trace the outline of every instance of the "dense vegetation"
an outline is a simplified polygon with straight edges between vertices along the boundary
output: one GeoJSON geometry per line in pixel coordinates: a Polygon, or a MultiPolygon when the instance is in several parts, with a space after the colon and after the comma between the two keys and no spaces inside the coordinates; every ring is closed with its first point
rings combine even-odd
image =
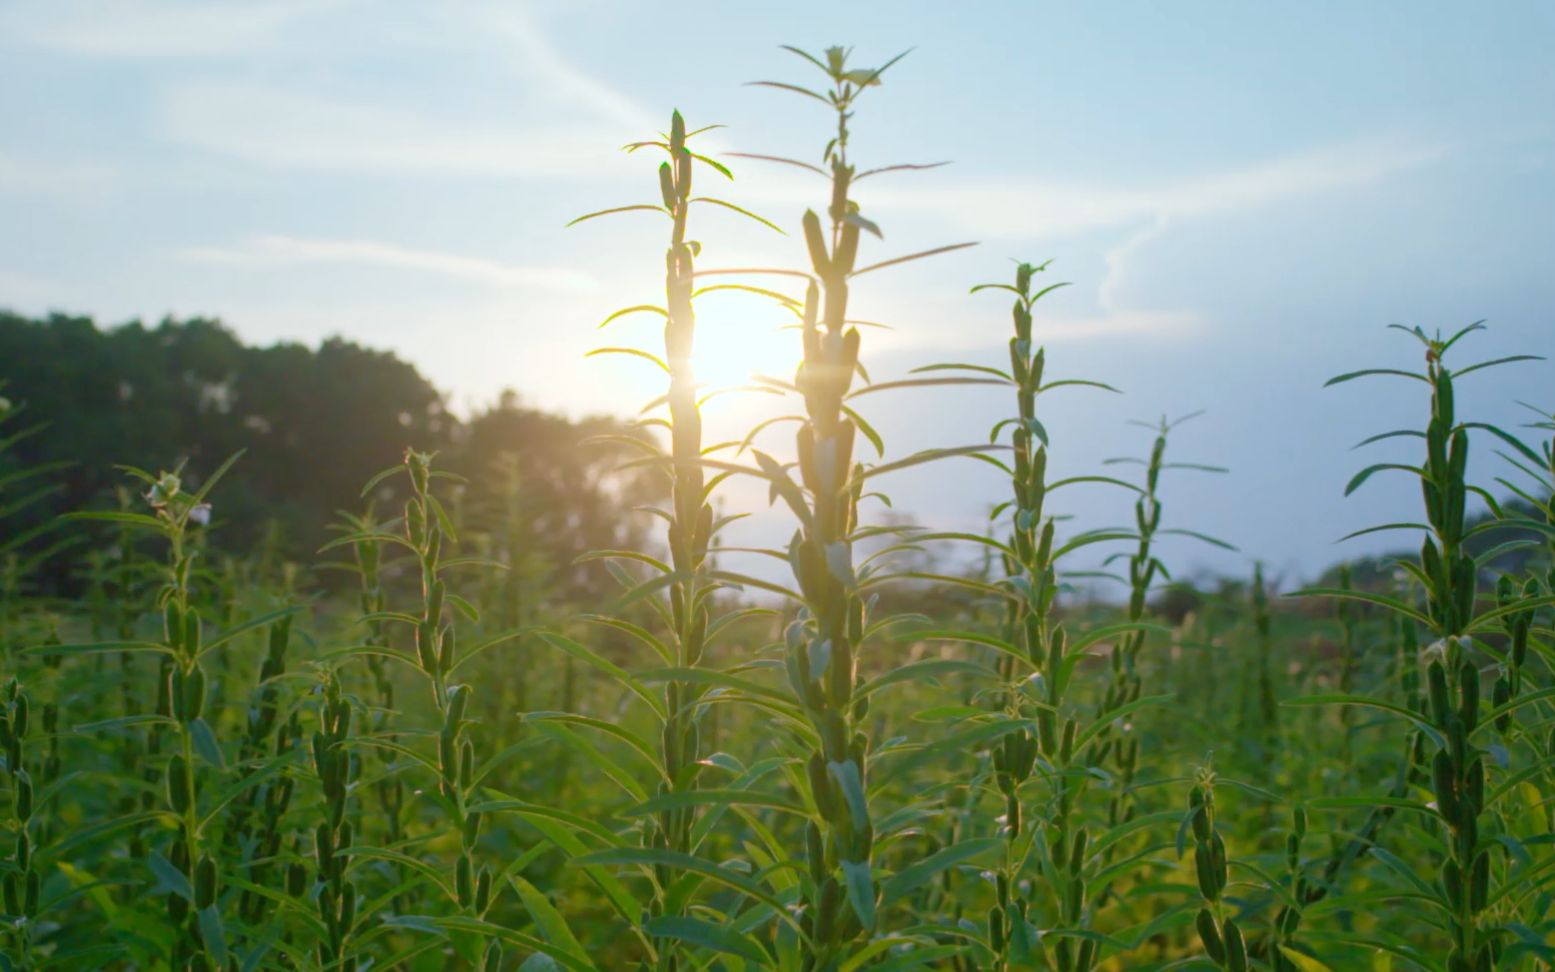
{"type": "Polygon", "coordinates": [[[890,68],[859,68],[837,49],[801,56],[816,83],[760,82],[827,108],[825,147],[814,161],[747,154],[740,163],[796,166],[817,176],[817,204],[791,226],[803,268],[719,268],[703,214],[778,225],[704,189],[728,174],[676,112],[666,133],[627,148],[663,156],[649,200],[585,215],[574,232],[604,233],[601,216],[654,214],[666,229],[665,293],[617,312],[662,320],[662,345],[606,348],[661,369],[666,391],[633,422],[568,422],[504,401],[461,423],[407,363],[345,343],[248,349],[211,321],[99,330],[86,320],[0,318],[0,660],[0,969],[784,970],[1413,969],[1447,972],[1553,968],[1555,713],[1555,418],[1531,408],[1528,427],[1507,431],[1457,414],[1456,383],[1530,357],[1465,358],[1479,331],[1404,331],[1398,360],[1333,379],[1392,381],[1420,405],[1415,428],[1376,431],[1417,444],[1419,463],[1368,466],[1347,487],[1384,474],[1417,478],[1421,505],[1376,528],[1411,536],[1419,551],[1338,571],[1320,587],[1280,597],[1260,573],[1202,592],[1174,582],[1157,543],[1170,534],[1225,545],[1167,512],[1179,482],[1224,470],[1176,456],[1170,420],[1151,427],[1150,448],[1081,477],[1050,477],[1047,418],[1107,384],[1067,373],[1042,344],[1043,308],[1061,286],[1042,263],[976,288],[968,309],[1010,342],[1007,368],[945,362],[876,381],[850,280],[948,250],[866,259],[883,216],[861,206],[864,180],[932,165],[857,166],[854,113],[890,68]],[[696,374],[696,298],[713,287],[791,310],[804,358],[792,380],[763,380],[779,409],[739,443],[704,442],[696,374]],[[955,448],[895,457],[866,418],[877,396],[928,394],[965,382],[1004,389],[1010,417],[955,448]],[[984,534],[911,527],[879,505],[881,478],[940,462],[991,463],[1010,483],[984,534]],[[758,479],[794,524],[783,548],[731,556],[720,489],[735,476],[758,479]],[[1133,523],[1080,529],[1061,505],[1074,490],[1121,490],[1133,499],[1133,523]],[[1505,473],[1488,487],[1465,480],[1469,448],[1499,452],[1505,473]],[[1079,595],[1082,559],[1118,582],[1114,603],[1079,595]],[[977,550],[974,570],[937,569],[927,550],[977,550]]]}

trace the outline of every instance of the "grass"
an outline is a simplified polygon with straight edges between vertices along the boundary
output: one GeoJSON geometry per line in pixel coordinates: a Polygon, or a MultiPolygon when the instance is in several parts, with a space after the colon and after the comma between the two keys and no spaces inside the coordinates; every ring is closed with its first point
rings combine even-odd
{"type": "Polygon", "coordinates": [[[1425,508],[1380,526],[1421,543],[1390,579],[1344,568],[1337,583],[1280,597],[1261,572],[1199,592],[1175,578],[1160,540],[1173,535],[1229,546],[1164,514],[1177,474],[1227,471],[1175,458],[1181,420],[1149,423],[1150,449],[1079,476],[1051,476],[1072,392],[1117,392],[1105,382],[1056,376],[1042,339],[1048,264],[1017,263],[1012,279],[974,288],[969,321],[989,294],[1010,300],[1006,365],[934,362],[898,378],[871,376],[853,280],[966,245],[872,259],[885,215],[865,207],[871,178],[935,165],[858,166],[859,112],[883,96],[898,59],[861,69],[849,50],[791,51],[818,82],[756,82],[828,112],[819,159],[728,153],[817,176],[818,197],[787,241],[803,268],[719,266],[718,219],[783,225],[693,184],[734,178],[676,111],[665,134],[626,148],[663,154],[655,199],[580,216],[655,215],[666,229],[664,300],[615,311],[662,321],[662,343],[600,349],[659,369],[666,385],[621,444],[660,482],[647,516],[655,529],[643,549],[576,550],[573,565],[540,561],[529,483],[544,472],[493,456],[498,508],[466,510],[460,481],[414,450],[370,482],[313,569],[224,546],[221,481],[227,469],[126,470],[129,485],[95,509],[26,530],[14,526],[62,470],[17,467],[6,450],[43,427],[0,398],[0,756],[0,970],[591,970],[845,972],[860,970],[1536,970],[1552,969],[1555,597],[1555,420],[1535,407],[1529,428],[1510,431],[1459,416],[1455,388],[1485,367],[1529,363],[1522,354],[1454,368],[1475,326],[1445,338],[1414,328],[1425,368],[1367,368],[1333,380],[1400,379],[1425,405],[1420,429],[1388,430],[1420,459],[1363,468],[1350,491],[1383,474],[1413,477],[1425,508]],[[803,363],[756,389],[776,407],[733,442],[704,441],[695,308],[707,291],[730,291],[792,313],[803,363]],[[867,417],[883,393],[931,397],[969,384],[1008,393],[1009,418],[966,445],[897,457],[867,417]],[[1010,489],[983,533],[920,528],[883,514],[882,484],[951,459],[999,469],[1010,489]],[[755,482],[791,520],[791,541],[777,550],[722,547],[737,481],[755,482]],[[1079,490],[1125,490],[1133,523],[1080,529],[1063,505],[1079,490]],[[611,598],[558,597],[548,578],[570,568],[601,571],[620,584],[611,598]],[[66,554],[80,570],[63,595],[39,588],[38,566],[66,554]],[[1498,451],[1501,474],[1488,486],[1468,481],[1469,448],[1498,451]],[[947,546],[984,557],[964,570],[924,560],[947,546]],[[1112,580],[1115,600],[1094,598],[1080,584],[1112,580]]]}

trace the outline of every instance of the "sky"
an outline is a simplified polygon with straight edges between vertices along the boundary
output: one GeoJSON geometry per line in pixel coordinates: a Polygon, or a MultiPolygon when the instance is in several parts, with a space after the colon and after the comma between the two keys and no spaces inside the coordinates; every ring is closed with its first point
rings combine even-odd
{"type": "MultiPolygon", "coordinates": [[[[852,45],[860,67],[912,49],[858,105],[851,151],[861,166],[950,161],[944,168],[873,178],[855,196],[885,237],[865,243],[864,262],[970,240],[979,246],[857,279],[851,311],[892,328],[866,332],[863,359],[877,382],[938,361],[1004,364],[1011,324],[1007,302],[969,287],[1010,277],[1014,260],[1053,260],[1050,277],[1072,283],[1038,305],[1050,375],[1106,381],[1123,393],[1057,392],[1042,401],[1055,476],[1132,471],[1104,460],[1147,451],[1151,433],[1127,422],[1205,412],[1172,434],[1172,458],[1230,467],[1225,476],[1177,472],[1163,486],[1166,525],[1210,532],[1238,546],[1235,554],[1176,539],[1162,549],[1178,573],[1249,570],[1255,558],[1289,586],[1339,559],[1396,547],[1387,536],[1335,541],[1418,508],[1418,487],[1384,475],[1346,499],[1343,485],[1365,463],[1414,459],[1408,439],[1351,450],[1367,434],[1424,423],[1423,386],[1386,380],[1322,389],[1327,377],[1366,366],[1419,367],[1419,347],[1387,324],[1451,330],[1484,318],[1490,329],[1464,342],[1459,363],[1519,353],[1555,355],[1555,60],[1555,7],[1535,0],[1489,4],[1016,3],[402,2],[395,0],[47,0],[0,3],[0,306],[33,315],[58,310],[112,322],[217,316],[252,344],[343,336],[411,359],[466,414],[514,387],[527,403],[572,414],[630,414],[660,392],[661,376],[641,361],[584,355],[602,344],[655,344],[659,327],[645,315],[596,328],[611,311],[661,294],[664,225],[640,213],[564,227],[577,214],[655,199],[657,161],[618,148],[663,129],[674,107],[693,125],[727,125],[701,137],[703,150],[820,158],[831,123],[824,106],[745,81],[814,82],[813,70],[778,46],[852,45]]],[[[802,266],[799,215],[826,202],[824,183],[801,170],[730,157],[734,182],[698,184],[795,232],[787,237],[707,206],[696,215],[702,267],[802,266]]],[[[713,386],[793,371],[799,338],[771,306],[741,294],[707,295],[699,309],[699,374],[713,386]]],[[[978,441],[1014,407],[1007,389],[957,388],[863,397],[860,409],[886,437],[888,456],[978,441]]],[[[898,512],[936,529],[979,529],[1007,489],[992,468],[960,459],[882,477],[898,512]]],[[[1555,363],[1520,363],[1464,379],[1463,416],[1511,427],[1528,418],[1517,399],[1555,410],[1555,363]]],[[[1061,504],[1080,527],[1125,524],[1133,514],[1125,491],[1074,488],[1061,504]]],[[[778,541],[791,527],[750,481],[726,492],[726,510],[757,514],[740,527],[749,543],[778,541]]],[[[729,396],[708,405],[709,438],[730,438],[782,405],[765,396],[729,396]]],[[[1471,476],[1488,484],[1507,471],[1487,440],[1475,452],[1471,476]]],[[[760,442],[783,455],[789,431],[771,431],[760,442]]]]}

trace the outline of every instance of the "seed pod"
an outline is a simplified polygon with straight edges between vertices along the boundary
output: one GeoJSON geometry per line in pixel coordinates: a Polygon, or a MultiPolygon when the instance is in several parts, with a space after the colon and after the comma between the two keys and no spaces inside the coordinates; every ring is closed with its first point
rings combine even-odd
{"type": "Polygon", "coordinates": [[[1282,908],[1277,920],[1277,924],[1282,934],[1287,940],[1294,936],[1299,929],[1303,916],[1301,910],[1297,908],[1287,906],[1282,908]]]}
{"type": "Polygon", "coordinates": [[[1438,751],[1433,759],[1432,766],[1432,779],[1439,812],[1451,823],[1458,817],[1458,799],[1453,761],[1445,751],[1438,751]]]}
{"type": "Polygon", "coordinates": [[[217,873],[214,860],[208,856],[204,856],[196,867],[194,887],[196,907],[202,909],[208,907],[214,903],[216,895],[217,883],[217,873]]]}
{"type": "Polygon", "coordinates": [[[7,871],[3,879],[3,896],[6,913],[13,915],[23,914],[21,889],[19,881],[19,874],[7,871]]]}
{"type": "MultiPolygon", "coordinates": [[[[1499,677],[1493,687],[1492,700],[1493,706],[1498,709],[1510,702],[1511,698],[1511,682],[1506,676],[1499,677]]],[[[1510,711],[1496,716],[1495,725],[1498,732],[1505,734],[1510,730],[1512,717],[1510,711]]]]}
{"type": "Polygon", "coordinates": [[[182,815],[187,812],[192,800],[192,788],[188,764],[181,754],[174,754],[170,759],[167,770],[167,792],[168,802],[176,814],[182,815]]]}
{"type": "Polygon", "coordinates": [[[306,869],[299,863],[293,863],[288,866],[286,878],[286,889],[288,894],[293,897],[301,897],[306,887],[306,869]]]}
{"type": "Polygon", "coordinates": [[[1212,854],[1209,842],[1201,839],[1197,844],[1195,854],[1195,869],[1201,895],[1207,900],[1214,901],[1218,899],[1219,889],[1214,872],[1212,854]]]}
{"type": "Polygon", "coordinates": [[[482,972],[500,972],[502,963],[503,951],[500,940],[492,939],[489,943],[482,964],[482,972]]]}
{"type": "Polygon", "coordinates": [[[1450,859],[1444,863],[1442,870],[1442,880],[1447,899],[1451,907],[1455,909],[1461,907],[1463,899],[1462,871],[1457,862],[1450,859]]]}
{"type": "Polygon", "coordinates": [[[25,772],[18,770],[14,779],[14,799],[15,815],[17,819],[24,823],[31,819],[33,811],[33,786],[29,776],[25,772]]]}
{"type": "Polygon", "coordinates": [[[197,664],[185,675],[183,684],[184,698],[183,707],[186,720],[192,721],[201,717],[206,696],[207,686],[207,678],[202,668],[197,664]]]}
{"type": "Polygon", "coordinates": [[[473,782],[474,770],[474,750],[473,745],[469,740],[465,740],[462,746],[459,773],[459,785],[461,790],[468,791],[473,782]]]}
{"type": "Polygon", "coordinates": [[[812,879],[818,885],[826,874],[825,848],[822,834],[818,826],[812,821],[808,821],[805,830],[806,839],[807,861],[809,865],[812,879]]]}
{"type": "Polygon", "coordinates": [[[1483,910],[1486,906],[1488,899],[1490,871],[1490,856],[1488,851],[1481,851],[1476,856],[1472,865],[1470,887],[1470,910],[1477,912],[1483,910]]]}
{"type": "Polygon", "coordinates": [[[1226,958],[1225,966],[1228,972],[1247,972],[1247,958],[1245,941],[1241,932],[1234,919],[1227,917],[1223,929],[1225,942],[1226,958]]]}
{"type": "Polygon", "coordinates": [[[468,907],[473,903],[473,888],[472,865],[469,855],[461,854],[456,862],[456,891],[458,900],[461,906],[468,907]]]}
{"type": "Polygon", "coordinates": [[[1304,839],[1307,831],[1308,819],[1307,811],[1304,806],[1298,805],[1293,808],[1293,831],[1298,840],[1304,839]]]}
{"type": "Polygon", "coordinates": [[[1088,832],[1083,826],[1075,835],[1073,848],[1070,854],[1070,869],[1072,874],[1077,874],[1081,871],[1087,850],[1088,838],[1088,832]]]}
{"type": "Polygon", "coordinates": [[[347,883],[341,895],[340,905],[339,926],[343,933],[349,930],[354,923],[356,900],[357,900],[353,884],[347,883]]]}
{"type": "Polygon", "coordinates": [[[1196,927],[1202,944],[1209,957],[1218,965],[1224,964],[1226,954],[1223,941],[1212,914],[1208,908],[1201,908],[1195,919],[1196,927]]]}
{"type": "Polygon", "coordinates": [[[1434,719],[1438,725],[1446,725],[1450,711],[1445,670],[1439,660],[1432,660],[1427,671],[1429,695],[1434,719]]]}
{"type": "Polygon", "coordinates": [[[1464,797],[1472,815],[1476,816],[1484,810],[1484,796],[1485,778],[1484,761],[1482,757],[1476,757],[1470,764],[1466,773],[1464,797]]]}
{"type": "Polygon", "coordinates": [[[995,908],[987,914],[987,942],[996,955],[1003,955],[1005,951],[1005,912],[999,908],[995,908]]]}
{"type": "Polygon", "coordinates": [[[675,189],[671,165],[667,162],[663,162],[660,166],[658,171],[662,202],[665,208],[672,211],[677,207],[678,195],[675,189]]]}
{"type": "Polygon", "coordinates": [[[475,912],[484,913],[489,906],[492,883],[492,874],[488,868],[482,866],[477,881],[475,900],[475,912]]]}
{"type": "Polygon", "coordinates": [[[1477,667],[1466,661],[1460,668],[1460,716],[1466,730],[1472,731],[1477,726],[1480,700],[1480,675],[1477,667]]]}

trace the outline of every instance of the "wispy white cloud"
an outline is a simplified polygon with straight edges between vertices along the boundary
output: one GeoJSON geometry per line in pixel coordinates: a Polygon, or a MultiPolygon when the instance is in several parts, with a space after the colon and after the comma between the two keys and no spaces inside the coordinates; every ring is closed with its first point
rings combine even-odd
{"type": "Polygon", "coordinates": [[[510,288],[533,288],[577,292],[595,291],[598,283],[587,274],[562,268],[513,265],[475,256],[404,247],[372,240],[302,238],[276,235],[259,236],[234,246],[206,246],[185,248],[174,252],[178,258],[202,263],[258,269],[276,269],[317,264],[349,264],[373,266],[449,276],[490,286],[510,288]]]}
{"type": "Polygon", "coordinates": [[[351,173],[375,172],[571,179],[602,175],[601,149],[610,139],[596,124],[578,123],[540,127],[484,121],[437,118],[377,103],[333,98],[322,94],[240,83],[201,83],[179,85],[165,93],[161,107],[161,126],[166,136],[211,151],[263,165],[351,173]]]}
{"type": "Polygon", "coordinates": [[[1052,238],[1168,217],[1201,216],[1250,208],[1365,185],[1441,160],[1451,149],[1445,144],[1394,138],[1373,138],[1325,146],[1155,186],[1121,187],[1037,179],[991,180],[974,186],[916,187],[911,191],[870,187],[866,194],[873,205],[936,215],[984,238],[1052,238]]]}
{"type": "Polygon", "coordinates": [[[196,0],[51,0],[47,3],[15,3],[0,10],[0,36],[15,44],[86,57],[113,58],[222,57],[252,51],[273,43],[288,27],[341,5],[340,0],[247,0],[240,6],[196,0]]]}

